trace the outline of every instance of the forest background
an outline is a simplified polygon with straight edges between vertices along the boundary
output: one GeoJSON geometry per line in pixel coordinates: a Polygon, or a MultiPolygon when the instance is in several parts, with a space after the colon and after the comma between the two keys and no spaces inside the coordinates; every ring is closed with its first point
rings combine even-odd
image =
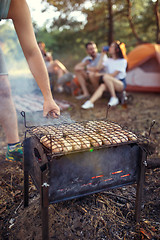
{"type": "MultiPolygon", "coordinates": [[[[108,45],[114,40],[119,40],[126,44],[127,53],[131,51],[136,45],[147,42],[152,43],[160,43],[160,14],[159,10],[160,6],[159,0],[89,0],[77,0],[79,1],[67,0],[63,1],[57,0],[42,0],[42,2],[48,2],[47,8],[50,8],[54,6],[54,11],[59,12],[58,18],[53,14],[52,24],[47,28],[47,21],[43,27],[38,27],[37,23],[33,23],[37,41],[41,41],[45,42],[47,51],[51,52],[54,59],[58,59],[63,62],[68,69],[72,72],[76,63],[82,59],[86,55],[85,48],[85,43],[92,40],[97,44],[99,52],[103,46],[108,45]],[[80,15],[78,13],[85,15],[85,20],[81,21],[80,15]],[[76,14],[73,15],[74,10],[76,14]]],[[[26,63],[22,51],[21,51],[17,37],[13,28],[9,21],[4,21],[0,26],[0,43],[6,55],[9,70],[15,69],[19,70],[24,68],[26,63]]]]}

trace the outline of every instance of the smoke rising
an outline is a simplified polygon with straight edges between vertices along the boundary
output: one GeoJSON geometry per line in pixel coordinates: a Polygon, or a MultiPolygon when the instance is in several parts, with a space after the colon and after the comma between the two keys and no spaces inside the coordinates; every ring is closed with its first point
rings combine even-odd
{"type": "MultiPolygon", "coordinates": [[[[68,112],[64,112],[57,118],[58,119],[49,117],[47,118],[41,116],[43,116],[43,112],[41,111],[37,112],[30,113],[32,112],[26,113],[25,114],[27,127],[36,126],[52,125],[56,125],[57,126],[63,124],[67,124],[74,123],[75,121],[71,119],[71,117],[69,113],[68,112]]],[[[21,117],[22,119],[22,116],[21,117]]]]}

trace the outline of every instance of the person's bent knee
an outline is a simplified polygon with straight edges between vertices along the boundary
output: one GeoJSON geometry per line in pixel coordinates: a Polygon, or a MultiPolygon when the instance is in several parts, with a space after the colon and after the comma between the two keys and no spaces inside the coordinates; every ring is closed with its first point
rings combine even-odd
{"type": "Polygon", "coordinates": [[[6,86],[2,88],[0,88],[0,98],[10,98],[11,96],[11,92],[10,88],[9,88],[6,86]]]}
{"type": "Polygon", "coordinates": [[[89,72],[88,76],[89,74],[89,78],[91,78],[91,79],[95,77],[95,73],[93,72],[89,72]]]}
{"type": "Polygon", "coordinates": [[[103,76],[103,80],[106,82],[113,80],[112,79],[112,77],[107,74],[103,76]]]}
{"type": "Polygon", "coordinates": [[[75,67],[74,69],[75,73],[81,73],[83,71],[85,70],[79,69],[77,68],[79,67],[75,67]]]}
{"type": "Polygon", "coordinates": [[[103,91],[107,90],[106,89],[106,85],[102,83],[99,88],[103,91]]]}

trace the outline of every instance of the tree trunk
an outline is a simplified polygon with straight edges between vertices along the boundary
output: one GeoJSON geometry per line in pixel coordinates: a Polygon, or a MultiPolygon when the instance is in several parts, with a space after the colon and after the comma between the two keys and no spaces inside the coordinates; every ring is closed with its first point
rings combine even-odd
{"type": "Polygon", "coordinates": [[[154,10],[156,18],[156,24],[157,28],[156,35],[156,42],[159,43],[160,43],[160,15],[158,5],[159,7],[159,0],[158,0],[155,2],[155,6],[154,10]]]}
{"type": "Polygon", "coordinates": [[[152,169],[156,168],[160,168],[160,158],[149,158],[151,159],[147,159],[147,168],[152,169]]]}
{"type": "Polygon", "coordinates": [[[113,41],[113,19],[112,4],[112,0],[108,0],[108,6],[109,20],[108,18],[109,22],[109,25],[108,23],[109,28],[108,35],[108,44],[110,45],[113,41]]]}
{"type": "Polygon", "coordinates": [[[126,0],[127,4],[127,16],[131,29],[133,34],[137,40],[139,44],[143,43],[143,40],[140,38],[139,37],[137,33],[136,32],[132,19],[131,12],[132,4],[130,0],[126,0]]]}

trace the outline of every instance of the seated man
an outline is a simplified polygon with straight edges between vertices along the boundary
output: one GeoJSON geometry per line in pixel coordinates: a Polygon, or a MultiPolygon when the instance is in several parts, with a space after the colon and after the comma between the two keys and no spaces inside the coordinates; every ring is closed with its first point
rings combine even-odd
{"type": "MultiPolygon", "coordinates": [[[[97,76],[97,70],[100,72],[106,72],[106,70],[104,66],[102,66],[99,70],[97,67],[98,63],[100,59],[101,54],[99,53],[98,52],[96,44],[92,41],[90,42],[89,42],[84,46],[86,46],[86,50],[88,54],[82,61],[75,66],[74,70],[82,89],[83,94],[78,96],[77,99],[84,99],[89,97],[90,95],[88,88],[87,90],[86,81],[89,79],[95,91],[98,87],[99,83],[99,76],[97,76]]],[[[104,54],[104,58],[103,61],[107,60],[106,59],[106,57],[104,54]]]]}

